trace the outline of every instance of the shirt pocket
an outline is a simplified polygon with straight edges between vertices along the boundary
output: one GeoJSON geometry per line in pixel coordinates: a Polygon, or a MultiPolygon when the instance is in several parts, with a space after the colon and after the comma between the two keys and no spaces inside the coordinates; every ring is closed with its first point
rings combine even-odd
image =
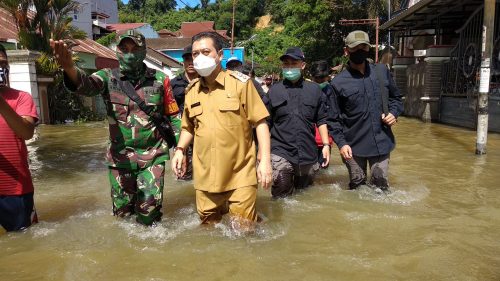
{"type": "Polygon", "coordinates": [[[192,121],[195,128],[196,130],[199,126],[200,120],[200,118],[203,112],[203,108],[199,102],[198,103],[197,105],[196,102],[194,107],[191,107],[190,105],[188,113],[188,118],[192,121]]]}
{"type": "Polygon", "coordinates": [[[110,101],[112,108],[114,116],[115,119],[122,122],[127,122],[127,118],[129,109],[129,98],[125,95],[121,93],[116,92],[112,92],[111,94],[110,92],[110,101]]]}
{"type": "Polygon", "coordinates": [[[273,122],[279,123],[281,121],[286,117],[288,116],[290,112],[287,108],[287,100],[285,99],[280,99],[278,100],[273,100],[271,101],[272,109],[271,116],[273,116],[273,122]]]}
{"type": "Polygon", "coordinates": [[[367,108],[367,101],[365,93],[361,91],[358,89],[346,89],[343,96],[344,98],[344,109],[341,111],[344,111],[347,116],[351,116],[366,112],[367,108]]]}
{"type": "Polygon", "coordinates": [[[225,125],[233,127],[241,124],[240,111],[240,103],[239,99],[231,98],[230,98],[223,100],[219,105],[219,111],[220,111],[222,115],[222,119],[225,125]]]}
{"type": "Polygon", "coordinates": [[[163,94],[160,87],[147,87],[143,89],[144,95],[144,99],[147,105],[158,106],[162,105],[163,103],[163,94]]]}
{"type": "Polygon", "coordinates": [[[302,113],[304,117],[305,118],[309,121],[314,121],[315,114],[316,112],[317,102],[310,98],[307,98],[303,100],[302,113]]]}

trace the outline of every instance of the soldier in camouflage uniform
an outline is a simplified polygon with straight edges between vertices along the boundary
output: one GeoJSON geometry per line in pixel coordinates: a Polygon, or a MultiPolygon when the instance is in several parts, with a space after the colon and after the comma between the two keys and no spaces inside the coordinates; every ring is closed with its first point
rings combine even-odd
{"type": "MultiPolygon", "coordinates": [[[[109,175],[114,216],[124,217],[136,214],[136,219],[140,224],[151,225],[156,221],[161,220],[162,215],[161,211],[164,181],[165,161],[169,159],[169,148],[166,141],[160,135],[150,116],[143,112],[135,102],[129,98],[118,82],[118,79],[130,82],[135,88],[137,95],[148,105],[155,106],[157,112],[164,113],[164,84],[170,87],[166,76],[161,72],[147,68],[143,61],[146,55],[145,37],[141,34],[136,32],[130,32],[119,37],[117,56],[120,64],[119,70],[103,69],[89,75],[75,67],[71,59],[71,53],[62,41],[51,41],[57,61],[64,70],[64,82],[67,89],[71,92],[88,96],[102,95],[107,106],[110,140],[106,155],[106,159],[109,170],[109,175]]],[[[180,128],[180,119],[171,116],[172,126],[180,128]]],[[[170,94],[172,89],[167,89],[170,94]]]]}

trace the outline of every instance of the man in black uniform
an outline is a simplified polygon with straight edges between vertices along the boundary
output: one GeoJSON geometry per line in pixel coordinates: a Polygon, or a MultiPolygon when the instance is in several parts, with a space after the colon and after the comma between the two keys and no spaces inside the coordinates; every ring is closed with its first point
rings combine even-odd
{"type": "Polygon", "coordinates": [[[194,68],[193,63],[192,53],[192,49],[191,44],[185,48],[182,56],[183,60],[184,72],[174,78],[171,82],[171,84],[176,102],[179,107],[180,113],[182,114],[184,108],[185,90],[189,83],[193,80],[199,77],[198,74],[194,68]]]}
{"type": "Polygon", "coordinates": [[[273,171],[273,184],[271,192],[274,199],[289,196],[297,189],[305,188],[312,183],[315,172],[319,170],[319,165],[317,161],[317,147],[315,139],[315,125],[317,125],[324,145],[322,150],[324,161],[322,166],[327,166],[330,158],[330,148],[327,124],[328,112],[326,104],[326,98],[317,83],[304,80],[302,73],[305,67],[305,58],[301,48],[291,46],[281,58],[284,81],[275,84],[268,92],[268,100],[266,104],[270,114],[269,121],[271,136],[271,160],[273,171]]]}
{"type": "MultiPolygon", "coordinates": [[[[171,82],[174,97],[178,106],[180,111],[180,115],[182,115],[184,108],[185,90],[191,81],[199,77],[198,74],[194,68],[192,54],[192,46],[190,45],[185,48],[182,57],[183,58],[184,72],[174,78],[171,82]]],[[[192,180],[192,145],[190,145],[186,153],[186,157],[187,165],[186,172],[183,176],[178,178],[180,180],[192,180]]]]}

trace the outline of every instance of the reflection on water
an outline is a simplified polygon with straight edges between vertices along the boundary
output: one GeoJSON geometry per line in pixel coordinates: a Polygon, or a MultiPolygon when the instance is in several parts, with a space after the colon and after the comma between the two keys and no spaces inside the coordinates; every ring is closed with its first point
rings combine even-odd
{"type": "Polygon", "coordinates": [[[285,200],[271,200],[269,192],[260,189],[257,208],[264,219],[253,235],[243,235],[233,230],[227,218],[214,227],[200,226],[194,200],[194,191],[190,183],[174,181],[171,173],[167,173],[163,220],[156,227],[146,228],[135,223],[133,219],[118,219],[112,216],[109,186],[103,159],[107,136],[106,123],[63,126],[44,126],[40,128],[41,138],[31,145],[30,157],[36,190],[35,201],[41,222],[24,232],[0,235],[0,280],[500,280],[500,211],[498,181],[498,167],[500,163],[500,135],[489,135],[488,155],[474,156],[475,132],[426,123],[402,118],[395,130],[398,146],[391,156],[390,179],[392,192],[385,195],[364,187],[357,191],[347,191],[347,171],[335,152],[330,169],[321,171],[314,187],[285,200]]]}

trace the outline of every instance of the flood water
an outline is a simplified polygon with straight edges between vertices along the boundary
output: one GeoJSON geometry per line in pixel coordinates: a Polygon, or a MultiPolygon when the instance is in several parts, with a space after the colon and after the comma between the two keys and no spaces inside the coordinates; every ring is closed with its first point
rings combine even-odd
{"type": "Polygon", "coordinates": [[[269,191],[259,190],[258,210],[266,218],[255,234],[243,236],[231,229],[227,220],[214,227],[200,226],[196,211],[192,184],[173,180],[172,172],[167,173],[162,222],[155,228],[145,228],[129,220],[118,219],[112,216],[109,182],[103,160],[107,134],[107,123],[39,127],[41,138],[32,145],[31,165],[34,177],[36,205],[40,222],[23,233],[0,234],[0,280],[500,280],[500,169],[500,135],[489,134],[488,155],[475,156],[475,132],[402,118],[395,129],[397,147],[391,156],[390,181],[393,192],[388,195],[377,194],[366,188],[356,191],[347,191],[347,172],[334,148],[331,166],[318,177],[315,186],[287,200],[271,200],[269,191]]]}

